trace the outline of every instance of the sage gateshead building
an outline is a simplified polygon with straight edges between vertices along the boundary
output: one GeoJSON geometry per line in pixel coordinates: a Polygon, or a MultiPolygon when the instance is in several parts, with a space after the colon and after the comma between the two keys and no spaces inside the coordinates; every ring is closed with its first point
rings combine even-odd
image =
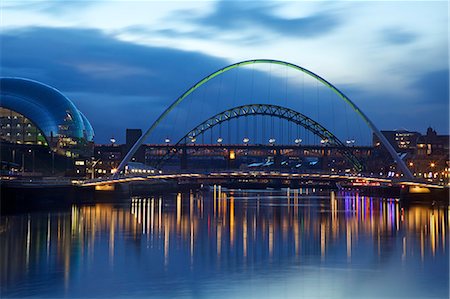
{"type": "Polygon", "coordinates": [[[71,158],[92,156],[94,132],[92,127],[88,120],[75,106],[70,100],[55,88],[33,80],[9,77],[2,77],[0,81],[0,139],[3,144],[15,145],[39,145],[48,147],[52,152],[71,158]]]}

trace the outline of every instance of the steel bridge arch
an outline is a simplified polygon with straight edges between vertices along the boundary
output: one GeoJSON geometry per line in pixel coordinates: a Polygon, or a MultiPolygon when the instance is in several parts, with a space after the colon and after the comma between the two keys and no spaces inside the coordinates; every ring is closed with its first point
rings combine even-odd
{"type": "Polygon", "coordinates": [[[314,78],[329,88],[334,92],[356,112],[366,123],[372,130],[396,162],[398,166],[406,177],[410,179],[414,179],[412,174],[404,162],[399,156],[393,147],[382,133],[378,129],[370,119],[343,93],[332,84],[320,76],[309,70],[295,64],[279,60],[263,59],[254,59],[252,60],[246,60],[229,65],[214,72],[205,77],[192,86],[181,95],[156,119],[148,130],[139,138],[126,155],[121,162],[118,167],[114,177],[117,178],[125,166],[143,143],[165,117],[190,94],[204,84],[214,78],[228,71],[241,66],[253,64],[274,64],[286,66],[302,72],[314,78]]]}
{"type": "MultiPolygon", "coordinates": [[[[183,136],[177,143],[172,146],[172,149],[183,143],[188,139],[196,138],[207,131],[220,124],[237,118],[249,116],[260,115],[271,116],[286,120],[301,126],[316,135],[327,141],[327,144],[337,147],[338,149],[353,166],[356,171],[363,171],[363,165],[356,156],[355,157],[348,147],[331,132],[317,122],[303,114],[292,109],[276,105],[266,104],[249,104],[235,107],[221,112],[209,118],[198,125],[183,136]]],[[[156,165],[157,168],[173,156],[174,152],[170,149],[168,153],[160,159],[156,165]]]]}

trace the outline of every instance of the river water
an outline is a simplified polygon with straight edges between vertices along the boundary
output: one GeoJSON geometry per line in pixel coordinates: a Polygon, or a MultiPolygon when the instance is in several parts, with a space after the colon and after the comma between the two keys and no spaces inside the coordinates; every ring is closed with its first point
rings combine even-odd
{"type": "Polygon", "coordinates": [[[404,208],[396,199],[366,197],[353,193],[316,192],[312,189],[282,190],[217,190],[159,196],[135,197],[118,204],[75,205],[65,211],[45,211],[1,216],[0,229],[1,262],[0,267],[1,297],[80,298],[124,298],[135,297],[158,298],[449,298],[449,207],[414,206],[404,208]]]}

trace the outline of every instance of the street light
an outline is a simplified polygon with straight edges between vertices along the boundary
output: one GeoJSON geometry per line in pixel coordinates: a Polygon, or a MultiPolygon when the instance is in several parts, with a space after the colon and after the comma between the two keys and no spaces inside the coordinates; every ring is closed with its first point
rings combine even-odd
{"type": "Polygon", "coordinates": [[[167,136],[165,139],[165,143],[168,144],[170,143],[170,140],[167,136]]]}
{"type": "Polygon", "coordinates": [[[298,138],[297,137],[294,141],[295,144],[300,145],[302,143],[302,139],[298,138]]]}
{"type": "Polygon", "coordinates": [[[246,144],[248,144],[250,140],[248,137],[244,137],[243,139],[243,143],[246,144]]]}
{"type": "Polygon", "coordinates": [[[270,138],[269,140],[269,144],[273,145],[275,142],[276,141],[275,138],[270,138]]]}
{"type": "Polygon", "coordinates": [[[221,144],[223,142],[223,138],[219,137],[217,140],[217,143],[221,144]]]}
{"type": "Polygon", "coordinates": [[[349,140],[346,140],[346,143],[349,147],[351,145],[352,147],[355,143],[355,140],[353,139],[349,140]]]}
{"type": "Polygon", "coordinates": [[[328,143],[328,139],[321,139],[320,143],[324,145],[326,145],[328,143]]]}
{"type": "Polygon", "coordinates": [[[116,142],[116,139],[113,137],[111,137],[110,140],[111,143],[113,147],[116,142]]]}

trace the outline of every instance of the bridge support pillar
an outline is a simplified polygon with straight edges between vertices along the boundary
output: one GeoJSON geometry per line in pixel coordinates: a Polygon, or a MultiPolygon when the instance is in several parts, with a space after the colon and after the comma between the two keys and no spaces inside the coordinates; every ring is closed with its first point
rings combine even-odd
{"type": "Polygon", "coordinates": [[[183,169],[187,169],[187,158],[188,160],[187,148],[185,147],[183,147],[181,151],[183,152],[181,152],[180,163],[180,168],[183,169]]]}
{"type": "Polygon", "coordinates": [[[326,170],[330,167],[328,167],[329,161],[329,149],[325,148],[322,151],[321,168],[322,170],[326,170]]]}
{"type": "Polygon", "coordinates": [[[277,150],[276,148],[273,152],[274,156],[274,164],[275,168],[280,168],[281,166],[281,161],[282,163],[281,158],[282,160],[281,154],[281,150],[277,150]]]}

